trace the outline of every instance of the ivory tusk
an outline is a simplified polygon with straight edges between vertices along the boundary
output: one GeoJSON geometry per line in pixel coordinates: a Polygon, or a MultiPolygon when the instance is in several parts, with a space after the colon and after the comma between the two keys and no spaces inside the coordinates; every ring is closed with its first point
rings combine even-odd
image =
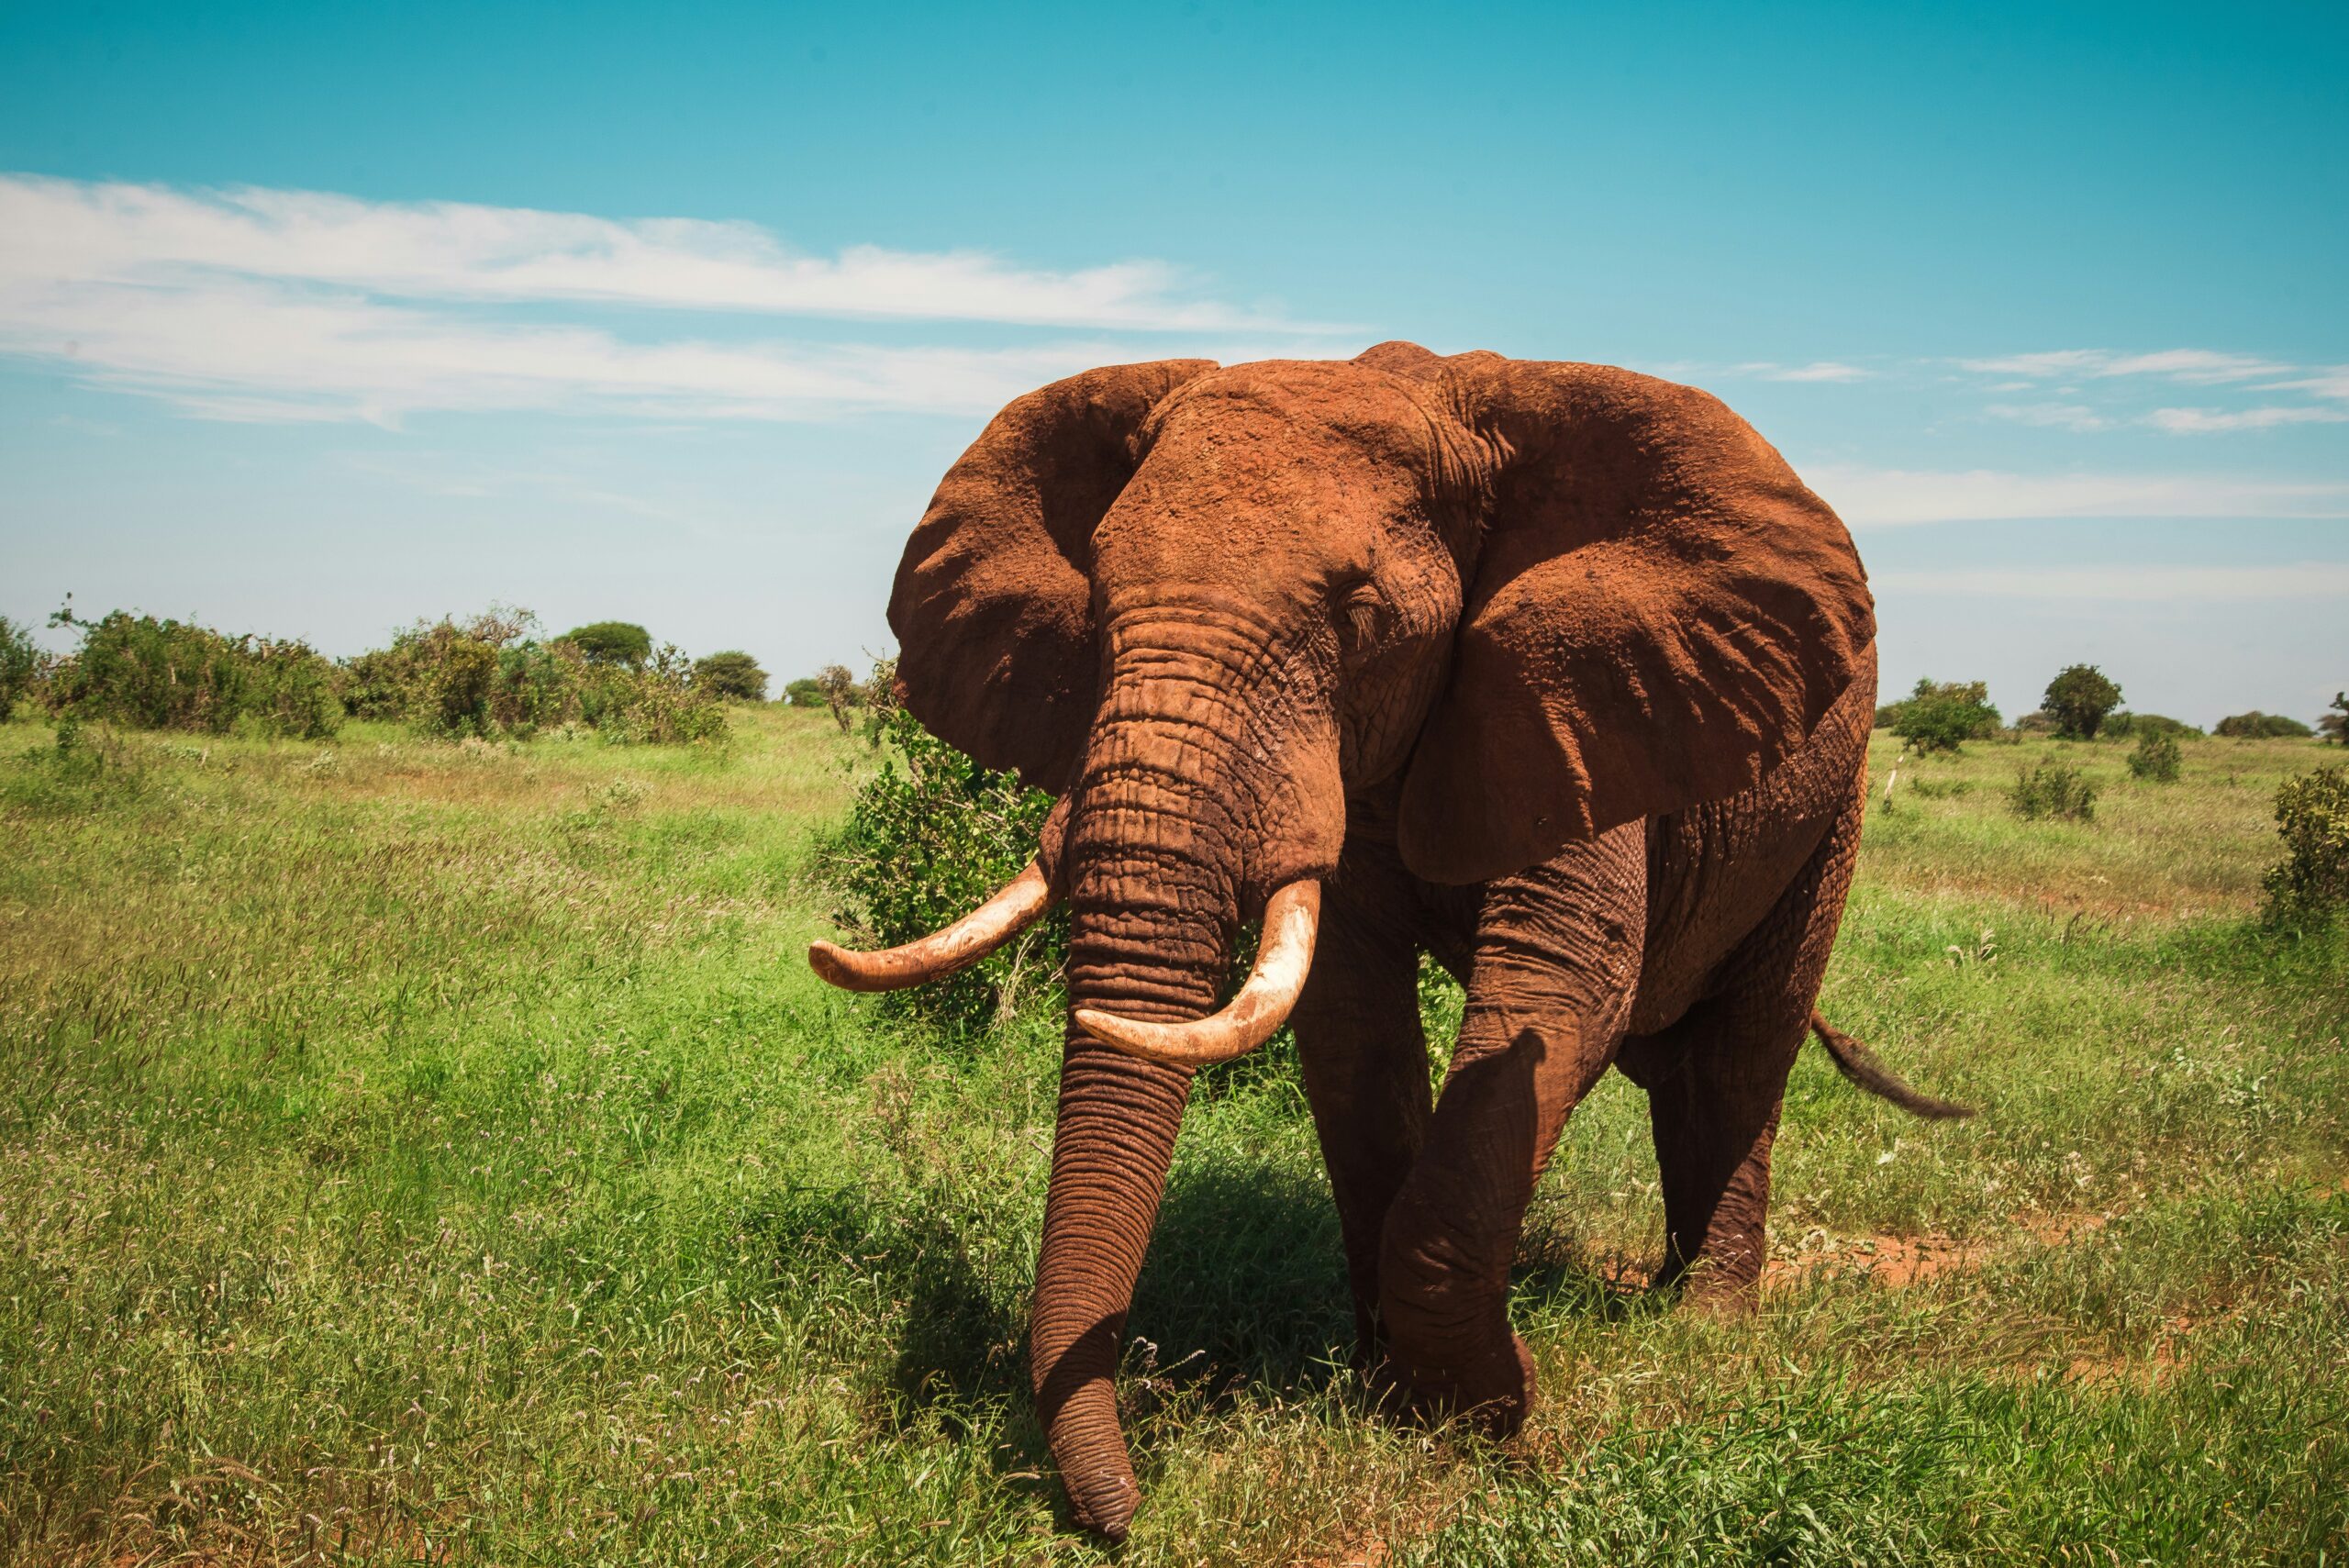
{"type": "Polygon", "coordinates": [[[1041,866],[1033,861],[1014,879],[970,914],[940,931],[898,947],[869,953],[849,950],[822,940],[810,944],[809,964],[827,983],[850,991],[873,992],[899,989],[946,977],[977,962],[1035,922],[1050,907],[1053,896],[1041,866]]]}
{"type": "Polygon", "coordinates": [[[1247,981],[1230,1003],[1210,1017],[1188,1022],[1163,1023],[1121,1018],[1088,1006],[1074,1010],[1074,1022],[1094,1039],[1128,1055],[1170,1066],[1200,1067],[1236,1058],[1260,1046],[1280,1028],[1297,1001],[1310,968],[1317,934],[1320,895],[1319,882],[1308,880],[1285,884],[1266,904],[1261,944],[1247,981]]]}

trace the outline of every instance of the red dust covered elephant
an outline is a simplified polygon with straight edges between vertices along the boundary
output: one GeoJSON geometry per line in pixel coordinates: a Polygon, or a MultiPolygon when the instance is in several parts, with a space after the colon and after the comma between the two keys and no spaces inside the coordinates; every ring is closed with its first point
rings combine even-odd
{"type": "MultiPolygon", "coordinates": [[[[1006,407],[949,473],[905,551],[889,606],[906,706],[941,739],[1060,795],[1035,865],[956,927],[885,954],[815,945],[810,960],[835,984],[869,990],[921,983],[974,961],[1063,897],[1071,908],[1068,1029],[1031,1334],[1033,1388],[1077,1518],[1122,1538],[1139,1499],[1113,1397],[1124,1326],[1194,1073],[1292,1024],[1341,1218],[1364,1368],[1418,1407],[1513,1431],[1535,1397],[1533,1367],[1506,1317],[1508,1269],[1529,1197],[1571,1109],[1611,1065],[1649,1093],[1668,1240],[1659,1284],[1733,1305],[1752,1298],[1762,1268],[1772,1138],[1848,891],[1860,829],[1876,675],[1871,595],[1847,530],[1754,431],[1708,394],[1605,366],[1452,356],[1390,342],[1347,361],[1160,362],[1103,368],[1041,388],[1006,407]],[[1433,1099],[1414,980],[1424,951],[1464,983],[1467,1008],[1446,1082],[1433,1099]],[[1250,978],[1224,1003],[1235,927],[1260,913],[1265,927],[1250,978]]],[[[1952,1114],[1886,1075],[1854,1041],[1818,1025],[1846,1073],[1923,1114],[1952,1114]]]]}

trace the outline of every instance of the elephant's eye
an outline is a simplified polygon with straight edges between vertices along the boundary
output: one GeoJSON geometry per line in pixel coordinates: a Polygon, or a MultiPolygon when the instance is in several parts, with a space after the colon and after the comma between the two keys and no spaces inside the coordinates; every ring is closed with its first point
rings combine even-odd
{"type": "Polygon", "coordinates": [[[1344,599],[1344,613],[1350,641],[1358,647],[1366,644],[1375,637],[1385,617],[1386,607],[1385,595],[1373,582],[1365,581],[1353,589],[1344,599]]]}

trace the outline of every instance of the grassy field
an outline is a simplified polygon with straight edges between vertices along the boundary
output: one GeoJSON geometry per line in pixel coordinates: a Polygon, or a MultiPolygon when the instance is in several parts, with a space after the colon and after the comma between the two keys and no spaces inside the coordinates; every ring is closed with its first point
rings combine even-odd
{"type": "MultiPolygon", "coordinates": [[[[1108,1555],[1068,1530],[1024,1390],[1023,1321],[1043,1195],[1057,1025],[1030,1018],[974,1043],[929,1040],[807,973],[805,941],[831,929],[809,854],[866,756],[818,714],[741,716],[724,751],[434,743],[358,726],[327,745],[95,736],[61,756],[45,725],[0,727],[0,1551],[14,1562],[1085,1562],[1108,1555]]],[[[2176,785],[2131,781],[2122,745],[1992,744],[1902,769],[1890,810],[1876,808],[1823,1007],[1925,1089],[1979,1105],[1975,1121],[1927,1127],[1859,1095],[1809,1051],[1789,1092],[1764,1310],[1742,1323],[1659,1312],[1613,1284],[1659,1252],[1660,1215],[1640,1095],[1612,1078],[1578,1114],[1528,1225],[1514,1311],[1542,1364],[1546,1401],[1511,1448],[1376,1419],[1341,1362],[1349,1326],[1333,1220],[1293,1066],[1271,1053],[1210,1075],[1193,1108],[1135,1313],[1125,1401],[1147,1496],[1127,1562],[2343,1562],[2349,1541],[2349,938],[2279,940],[2253,927],[2275,784],[2326,759],[2310,742],[2189,740],[2176,785]],[[2017,821],[2003,800],[2019,763],[2061,753],[2104,787],[2093,824],[2017,821]]]]}

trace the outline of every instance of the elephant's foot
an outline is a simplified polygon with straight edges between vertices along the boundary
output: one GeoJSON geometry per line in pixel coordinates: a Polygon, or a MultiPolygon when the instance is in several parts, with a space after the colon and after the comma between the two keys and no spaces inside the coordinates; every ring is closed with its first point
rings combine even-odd
{"type": "Polygon", "coordinates": [[[1743,1260],[1715,1260],[1700,1257],[1693,1262],[1669,1258],[1658,1270],[1650,1285],[1651,1292],[1668,1297],[1683,1308],[1713,1318],[1734,1318],[1752,1313],[1759,1306],[1759,1262],[1742,1268],[1736,1265],[1743,1260]]]}
{"type": "Polygon", "coordinates": [[[1433,1420],[1459,1417],[1482,1434],[1497,1440],[1511,1438],[1520,1429],[1534,1406],[1539,1382],[1530,1350],[1520,1337],[1508,1331],[1502,1342],[1452,1366],[1416,1367],[1400,1362],[1389,1362],[1392,1383],[1410,1412],[1433,1420]]]}

